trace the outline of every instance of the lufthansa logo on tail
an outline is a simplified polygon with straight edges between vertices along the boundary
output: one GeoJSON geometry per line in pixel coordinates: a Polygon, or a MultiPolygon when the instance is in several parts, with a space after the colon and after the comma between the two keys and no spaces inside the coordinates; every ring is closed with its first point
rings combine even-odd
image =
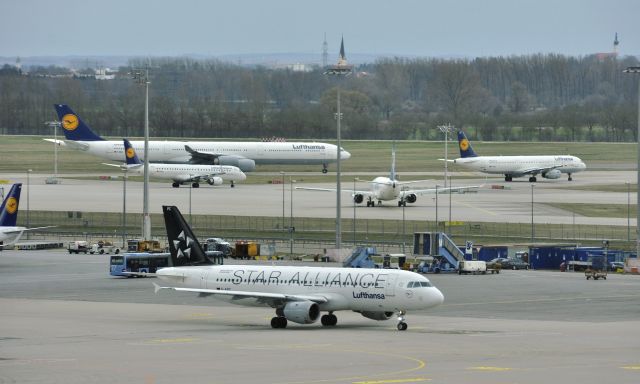
{"type": "Polygon", "coordinates": [[[18,206],[18,202],[17,201],[14,197],[9,197],[6,203],[6,209],[7,213],[12,214],[14,214],[17,210],[18,206]]]}
{"type": "Polygon", "coordinates": [[[461,150],[466,151],[469,147],[469,143],[468,139],[465,138],[461,140],[459,145],[461,150]]]}
{"type": "Polygon", "coordinates": [[[126,150],[126,154],[127,158],[131,159],[134,158],[135,154],[135,150],[131,147],[126,150]]]}
{"type": "Polygon", "coordinates": [[[63,128],[69,131],[73,131],[77,128],[79,123],[78,120],[77,116],[73,114],[66,114],[62,119],[62,124],[63,128]]]}

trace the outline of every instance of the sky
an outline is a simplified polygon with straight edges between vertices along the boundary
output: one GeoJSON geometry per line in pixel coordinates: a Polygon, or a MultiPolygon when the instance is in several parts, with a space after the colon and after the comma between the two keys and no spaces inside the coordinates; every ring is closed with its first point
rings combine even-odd
{"type": "Polygon", "coordinates": [[[461,56],[465,57],[522,55],[538,53],[558,53],[578,56],[611,51],[615,32],[619,34],[620,54],[640,55],[640,0],[367,0],[318,0],[314,1],[296,0],[100,0],[0,0],[0,56],[42,56],[97,55],[169,56],[194,55],[216,56],[237,54],[320,53],[326,32],[330,59],[338,55],[340,37],[344,35],[346,51],[372,55],[423,56],[461,56]]]}

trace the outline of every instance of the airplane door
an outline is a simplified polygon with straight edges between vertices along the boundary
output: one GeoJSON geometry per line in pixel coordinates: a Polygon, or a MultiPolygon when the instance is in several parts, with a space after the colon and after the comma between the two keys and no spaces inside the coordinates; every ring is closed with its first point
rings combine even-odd
{"type": "Polygon", "coordinates": [[[385,296],[395,296],[395,287],[397,278],[397,274],[389,274],[387,277],[385,288],[385,296]]]}

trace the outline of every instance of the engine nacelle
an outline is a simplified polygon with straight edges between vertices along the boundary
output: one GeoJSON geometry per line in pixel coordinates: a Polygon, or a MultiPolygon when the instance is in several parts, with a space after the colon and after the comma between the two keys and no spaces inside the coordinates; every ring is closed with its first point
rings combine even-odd
{"type": "Polygon", "coordinates": [[[406,196],[405,199],[408,203],[415,203],[417,200],[417,196],[414,194],[410,194],[406,196]]]}
{"type": "Polygon", "coordinates": [[[366,311],[362,311],[361,314],[363,316],[370,319],[380,321],[387,320],[392,317],[394,313],[392,312],[382,312],[366,311]]]}
{"type": "Polygon", "coordinates": [[[215,177],[211,177],[206,180],[209,185],[219,185],[223,184],[223,180],[221,177],[213,176],[215,177]]]}
{"type": "Polygon", "coordinates": [[[301,324],[309,324],[314,323],[318,319],[320,312],[318,304],[310,301],[292,301],[294,302],[289,302],[284,306],[283,311],[284,316],[289,320],[301,324]]]}
{"type": "Polygon", "coordinates": [[[255,160],[249,159],[243,157],[228,155],[223,155],[218,157],[214,160],[214,164],[219,165],[224,165],[235,166],[239,168],[244,172],[250,172],[255,170],[255,160]]]}
{"type": "Polygon", "coordinates": [[[359,204],[363,202],[364,198],[365,197],[361,194],[355,194],[353,198],[354,202],[357,204],[359,204]]]}
{"type": "Polygon", "coordinates": [[[542,174],[543,177],[549,179],[557,179],[561,177],[561,171],[557,169],[554,169],[547,172],[543,173],[542,174]]]}

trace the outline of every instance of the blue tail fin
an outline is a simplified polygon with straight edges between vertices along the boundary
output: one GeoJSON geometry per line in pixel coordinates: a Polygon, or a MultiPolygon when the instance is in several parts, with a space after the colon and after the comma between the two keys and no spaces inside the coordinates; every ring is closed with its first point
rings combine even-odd
{"type": "Polygon", "coordinates": [[[139,159],[135,150],[132,146],[130,142],[125,138],[123,139],[124,145],[124,150],[126,163],[128,166],[131,165],[139,165],[143,162],[139,159]]]}
{"type": "Polygon", "coordinates": [[[64,135],[65,135],[66,139],[76,141],[103,141],[104,139],[92,131],[78,116],[68,105],[62,104],[54,104],[57,114],[62,126],[64,135]]]}
{"type": "Polygon", "coordinates": [[[460,130],[459,132],[458,130],[458,140],[459,144],[460,154],[462,158],[472,157],[476,157],[478,156],[474,151],[471,145],[464,132],[460,130]]]}
{"type": "Polygon", "coordinates": [[[22,183],[15,183],[12,187],[2,204],[0,208],[0,226],[16,226],[19,202],[22,185],[22,183]]]}

